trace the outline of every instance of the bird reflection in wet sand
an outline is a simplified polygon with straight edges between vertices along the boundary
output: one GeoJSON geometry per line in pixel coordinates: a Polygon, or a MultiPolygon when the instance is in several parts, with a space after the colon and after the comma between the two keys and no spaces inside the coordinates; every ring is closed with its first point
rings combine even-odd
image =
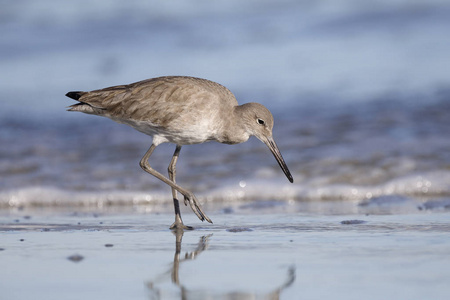
{"type": "Polygon", "coordinates": [[[166,280],[169,273],[170,273],[172,283],[180,289],[180,299],[221,299],[226,300],[230,299],[237,300],[260,299],[276,300],[280,299],[280,293],[293,284],[296,278],[294,266],[290,266],[288,270],[287,278],[283,284],[268,293],[263,294],[263,295],[250,292],[238,291],[233,291],[223,294],[218,294],[208,290],[189,290],[189,288],[183,285],[179,275],[179,267],[182,262],[196,259],[202,252],[207,250],[209,246],[209,241],[213,234],[202,236],[199,241],[195,250],[191,252],[187,252],[180,260],[182,240],[184,230],[176,230],[172,232],[176,237],[175,254],[173,264],[170,269],[159,276],[159,277],[152,281],[147,283],[147,286],[150,292],[150,299],[163,299],[166,294],[171,292],[169,291],[164,291],[163,284],[166,280]]]}
{"type": "MultiPolygon", "coordinates": [[[[186,288],[180,283],[179,274],[179,269],[180,263],[185,261],[192,260],[196,259],[201,252],[205,251],[208,247],[208,243],[210,238],[213,234],[206,235],[201,237],[197,245],[197,247],[194,251],[186,253],[183,259],[180,260],[182,238],[185,230],[173,230],[172,232],[176,237],[175,251],[173,264],[169,271],[164,273],[156,279],[148,283],[147,286],[151,292],[150,299],[160,299],[161,294],[161,290],[155,286],[160,282],[164,282],[168,273],[172,274],[171,275],[171,279],[172,283],[179,287],[182,295],[186,294],[186,288]]],[[[181,299],[188,299],[184,296],[181,299]]]]}

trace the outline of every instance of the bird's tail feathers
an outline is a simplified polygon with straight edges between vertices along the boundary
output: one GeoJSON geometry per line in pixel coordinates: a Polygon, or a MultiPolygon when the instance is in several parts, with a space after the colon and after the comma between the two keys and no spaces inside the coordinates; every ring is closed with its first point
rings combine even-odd
{"type": "Polygon", "coordinates": [[[69,97],[70,98],[75,100],[79,100],[81,97],[85,92],[79,91],[70,91],[72,92],[68,92],[65,96],[69,97]]]}

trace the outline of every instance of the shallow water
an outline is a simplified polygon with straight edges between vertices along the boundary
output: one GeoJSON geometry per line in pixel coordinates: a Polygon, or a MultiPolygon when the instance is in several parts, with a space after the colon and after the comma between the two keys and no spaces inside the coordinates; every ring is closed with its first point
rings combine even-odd
{"type": "MultiPolygon", "coordinates": [[[[73,213],[24,210],[1,215],[0,230],[3,237],[0,246],[0,283],[5,299],[96,299],[100,298],[117,299],[253,299],[361,299],[377,299],[394,297],[398,299],[446,299],[448,295],[450,228],[447,213],[428,213],[393,215],[329,215],[306,213],[244,214],[212,212],[214,225],[205,224],[178,237],[170,233],[166,224],[170,214],[114,214],[98,211],[73,213]]],[[[187,216],[188,223],[196,220],[187,216]]]]}

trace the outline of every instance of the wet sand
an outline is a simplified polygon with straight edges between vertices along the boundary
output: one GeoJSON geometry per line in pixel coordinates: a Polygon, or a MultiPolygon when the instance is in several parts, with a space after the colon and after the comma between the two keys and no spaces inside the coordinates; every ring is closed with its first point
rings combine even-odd
{"type": "Polygon", "coordinates": [[[157,213],[127,212],[122,213],[86,210],[78,212],[24,209],[16,211],[0,211],[0,279],[1,299],[253,299],[447,299],[450,292],[450,224],[448,212],[421,211],[405,214],[328,214],[270,211],[222,209],[218,208],[209,213],[215,224],[200,223],[187,209],[183,211],[186,224],[196,226],[195,230],[177,234],[168,229],[173,217],[168,210],[157,213]]]}

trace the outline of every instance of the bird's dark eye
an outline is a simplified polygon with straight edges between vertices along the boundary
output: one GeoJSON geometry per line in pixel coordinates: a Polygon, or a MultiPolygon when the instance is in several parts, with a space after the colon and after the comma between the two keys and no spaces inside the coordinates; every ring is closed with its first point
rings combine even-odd
{"type": "Polygon", "coordinates": [[[263,125],[265,124],[265,121],[259,118],[257,120],[258,124],[263,125]]]}

